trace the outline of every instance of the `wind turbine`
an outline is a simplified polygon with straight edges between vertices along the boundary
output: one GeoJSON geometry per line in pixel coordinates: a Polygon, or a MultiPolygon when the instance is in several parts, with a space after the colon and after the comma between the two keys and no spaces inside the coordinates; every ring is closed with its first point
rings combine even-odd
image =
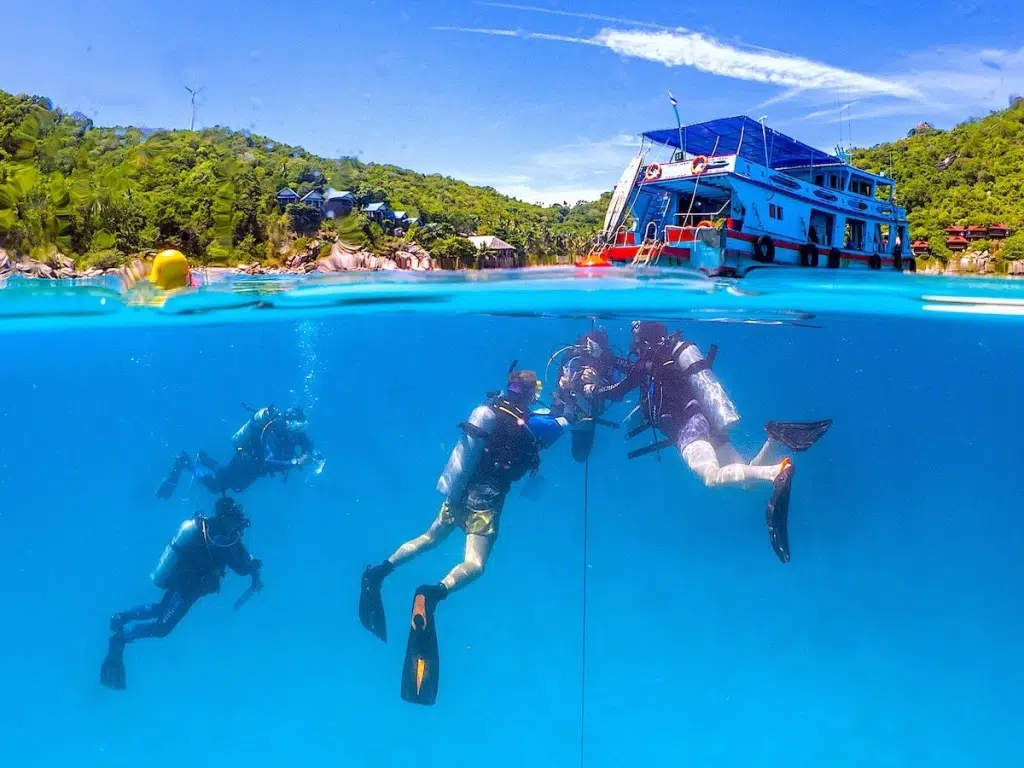
{"type": "Polygon", "coordinates": [[[196,112],[196,98],[205,86],[195,89],[185,86],[185,88],[191,95],[191,101],[192,109],[190,127],[190,131],[194,131],[194,124],[196,112]]]}

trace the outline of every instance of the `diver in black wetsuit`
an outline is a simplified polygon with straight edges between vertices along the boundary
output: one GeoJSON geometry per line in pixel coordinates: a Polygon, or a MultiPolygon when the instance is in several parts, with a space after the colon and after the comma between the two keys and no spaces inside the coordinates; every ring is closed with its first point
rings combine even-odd
{"type": "Polygon", "coordinates": [[[660,432],[666,439],[630,453],[631,458],[674,445],[688,466],[709,488],[730,487],[747,488],[759,482],[773,485],[773,493],[766,511],[766,520],[773,550],[783,563],[789,562],[788,520],[791,486],[795,468],[789,456],[774,462],[770,457],[781,444],[794,451],[806,450],[825,434],[833,422],[789,423],[769,422],[766,426],[768,439],[756,457],[747,464],[729,440],[728,431],[741,419],[727,393],[711,370],[716,348],[705,358],[694,344],[684,339],[680,333],[670,333],[664,324],[653,322],[633,322],[632,366],[626,377],[616,384],[598,390],[595,397],[619,400],[632,389],[641,389],[641,402],[636,411],[642,415],[642,423],[626,435],[632,437],[649,430],[660,432]]]}
{"type": "Polygon", "coordinates": [[[196,479],[214,495],[232,491],[239,493],[245,490],[259,478],[282,473],[286,480],[291,469],[300,469],[309,461],[322,462],[322,455],[315,450],[307,432],[308,424],[302,408],[294,407],[283,413],[271,406],[256,410],[252,416],[233,436],[235,452],[227,465],[221,465],[201,451],[194,462],[186,452],[180,453],[170,471],[156,491],[158,498],[170,498],[177,486],[182,472],[188,469],[196,479]]]}
{"type": "Polygon", "coordinates": [[[604,400],[596,397],[597,392],[613,383],[631,368],[627,361],[618,357],[612,352],[606,330],[597,327],[580,336],[575,343],[561,349],[553,355],[549,363],[557,357],[561,359],[558,383],[552,399],[551,415],[562,416],[575,423],[571,438],[572,457],[579,462],[586,461],[592,449],[597,425],[618,428],[618,424],[602,418],[604,400]]]}
{"type": "Polygon", "coordinates": [[[226,496],[217,501],[214,515],[208,518],[199,513],[183,523],[170,543],[166,547],[151,576],[154,585],[166,591],[158,603],[144,605],[113,615],[110,619],[110,635],[107,655],[101,667],[100,681],[103,686],[122,691],[127,685],[123,656],[125,645],[141,638],[167,637],[199,598],[218,592],[227,568],[251,579],[250,589],[236,602],[236,610],[253,594],[263,589],[260,574],[262,563],[250,555],[243,543],[243,531],[251,522],[242,514],[242,507],[226,496]]]}

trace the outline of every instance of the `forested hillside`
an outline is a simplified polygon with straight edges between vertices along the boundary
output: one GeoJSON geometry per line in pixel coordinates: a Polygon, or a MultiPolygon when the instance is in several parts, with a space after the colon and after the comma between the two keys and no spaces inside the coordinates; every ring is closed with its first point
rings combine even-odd
{"type": "MultiPolygon", "coordinates": [[[[1012,108],[966,122],[949,131],[939,131],[924,123],[903,139],[854,152],[853,162],[869,171],[889,173],[891,168],[898,187],[898,201],[908,209],[912,239],[929,241],[936,256],[948,257],[943,230],[950,225],[1008,225],[1015,234],[1024,231],[1024,102],[1019,101],[1012,108]]],[[[1024,258],[1024,234],[1017,234],[998,246],[1000,255],[1006,259],[1024,258]]],[[[971,247],[977,249],[997,247],[981,240],[971,247]]]]}
{"type": "MultiPolygon", "coordinates": [[[[216,127],[195,132],[96,127],[82,115],[65,113],[44,98],[13,95],[0,91],[0,246],[19,257],[57,252],[73,257],[79,265],[112,265],[133,254],[157,247],[177,247],[199,262],[229,263],[279,260],[299,235],[311,235],[304,205],[282,212],[275,201],[276,191],[288,185],[301,195],[315,188],[353,191],[360,205],[381,201],[420,219],[422,225],[407,234],[443,252],[465,247],[456,234],[495,234],[517,247],[532,262],[551,261],[560,253],[574,253],[586,247],[602,222],[606,200],[570,206],[535,206],[449,178],[346,158],[330,160],[263,136],[216,127]]],[[[329,225],[334,234],[373,247],[388,247],[389,235],[357,213],[329,225]]]]}

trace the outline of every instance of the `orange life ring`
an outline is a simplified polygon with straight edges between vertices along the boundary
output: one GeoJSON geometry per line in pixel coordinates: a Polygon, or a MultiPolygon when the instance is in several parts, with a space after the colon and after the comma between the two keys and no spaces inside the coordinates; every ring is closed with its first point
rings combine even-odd
{"type": "Polygon", "coordinates": [[[647,167],[645,174],[645,179],[648,181],[653,181],[659,179],[663,173],[660,165],[655,162],[647,167]]]}
{"type": "Polygon", "coordinates": [[[708,157],[701,155],[694,158],[691,162],[691,171],[693,174],[698,176],[702,174],[708,165],[708,157]]]}
{"type": "Polygon", "coordinates": [[[707,220],[703,220],[698,223],[698,228],[706,227],[707,228],[713,228],[713,223],[707,220]]]}

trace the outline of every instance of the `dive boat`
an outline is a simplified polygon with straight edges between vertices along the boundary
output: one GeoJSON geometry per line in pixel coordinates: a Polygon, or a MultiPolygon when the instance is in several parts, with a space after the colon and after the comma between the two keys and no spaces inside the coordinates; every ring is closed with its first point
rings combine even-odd
{"type": "Polygon", "coordinates": [[[756,268],[785,265],[812,268],[847,268],[916,270],[916,263],[903,255],[908,244],[906,211],[895,203],[895,183],[891,178],[853,168],[844,153],[830,154],[782,134],[745,115],[644,133],[640,151],[626,167],[612,195],[602,232],[588,255],[577,262],[578,267],[617,266],[688,266],[712,275],[740,276],[756,268]]]}

